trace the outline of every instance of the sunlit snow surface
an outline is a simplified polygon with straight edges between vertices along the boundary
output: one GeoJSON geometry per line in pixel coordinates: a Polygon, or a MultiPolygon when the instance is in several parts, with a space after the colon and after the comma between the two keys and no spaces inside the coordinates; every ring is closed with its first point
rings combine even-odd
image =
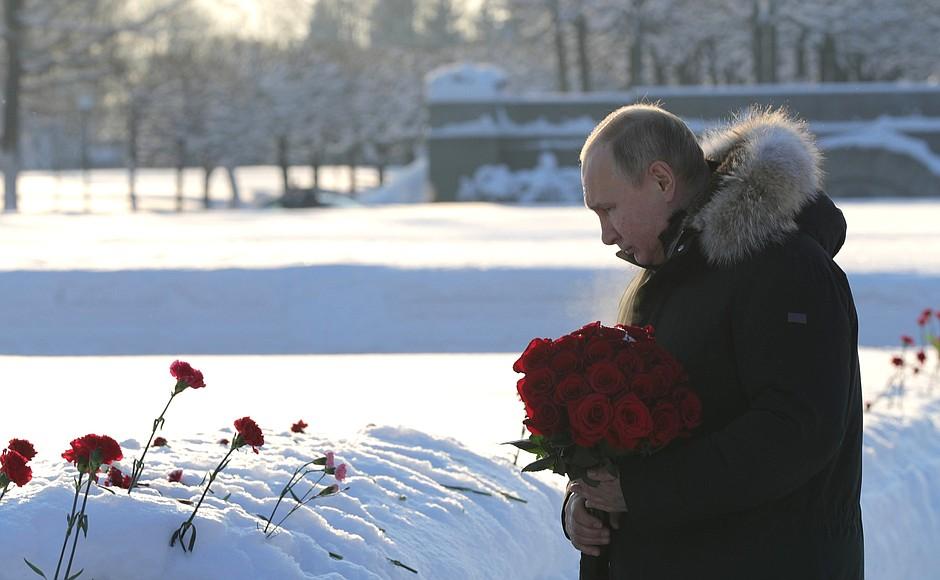
{"type": "MultiPolygon", "coordinates": [[[[510,449],[498,443],[518,437],[522,410],[514,394],[512,362],[531,336],[556,336],[592,319],[610,323],[619,290],[633,272],[601,244],[593,214],[580,207],[515,207],[470,204],[289,211],[219,211],[182,214],[0,215],[0,351],[4,396],[0,412],[0,438],[25,437],[37,443],[36,480],[22,490],[13,488],[0,504],[2,578],[31,578],[22,557],[54,570],[71,501],[70,470],[58,457],[73,437],[100,431],[121,440],[145,440],[173,385],[166,368],[178,356],[204,370],[208,387],[175,398],[161,433],[171,445],[148,454],[145,478],[155,486],[131,497],[92,492],[89,538],[79,545],[77,561],[89,578],[410,578],[413,574],[390,563],[389,558],[413,567],[425,578],[570,578],[576,576],[576,554],[558,530],[560,479],[519,475],[510,449]],[[352,467],[347,492],[292,516],[281,535],[265,541],[253,514],[268,512],[294,465],[330,448],[352,467]],[[241,415],[254,416],[269,438],[260,455],[237,454],[197,518],[199,535],[195,554],[168,548],[169,536],[192,509],[171,498],[196,499],[199,480],[226,452],[216,442],[241,415]],[[289,425],[301,417],[310,424],[307,436],[289,436],[289,425]],[[184,486],[163,481],[173,467],[185,470],[184,486]],[[471,488],[491,495],[446,489],[445,484],[471,488]]],[[[881,400],[866,417],[863,504],[868,578],[931,577],[940,562],[940,384],[931,391],[917,384],[898,407],[881,400]]],[[[940,306],[940,202],[840,202],[849,223],[849,238],[837,260],[850,276],[859,310],[865,397],[872,398],[885,386],[899,334],[916,334],[915,318],[922,308],[940,306]]],[[[127,446],[124,468],[138,451],[127,446]]]]}

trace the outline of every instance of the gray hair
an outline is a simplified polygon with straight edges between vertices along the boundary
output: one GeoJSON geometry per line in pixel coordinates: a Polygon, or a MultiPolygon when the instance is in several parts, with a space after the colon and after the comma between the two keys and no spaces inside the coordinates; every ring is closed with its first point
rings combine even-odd
{"type": "Polygon", "coordinates": [[[623,177],[636,185],[641,181],[644,173],[654,161],[664,161],[671,167],[680,182],[687,188],[696,190],[703,186],[708,177],[708,167],[702,150],[694,134],[680,118],[655,104],[634,104],[619,108],[608,115],[594,128],[581,149],[580,160],[582,164],[590,148],[596,143],[609,146],[616,165],[623,177]]]}

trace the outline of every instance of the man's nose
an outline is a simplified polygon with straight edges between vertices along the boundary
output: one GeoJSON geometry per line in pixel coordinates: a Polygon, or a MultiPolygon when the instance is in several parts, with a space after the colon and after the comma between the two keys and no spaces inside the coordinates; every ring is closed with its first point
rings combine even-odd
{"type": "Polygon", "coordinates": [[[606,245],[611,245],[615,244],[619,237],[619,235],[611,226],[606,218],[601,217],[600,221],[601,225],[601,236],[602,242],[606,245]]]}

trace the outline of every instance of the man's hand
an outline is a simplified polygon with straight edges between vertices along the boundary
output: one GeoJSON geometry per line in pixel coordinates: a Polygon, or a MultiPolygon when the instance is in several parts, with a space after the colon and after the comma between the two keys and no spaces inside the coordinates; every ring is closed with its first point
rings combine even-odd
{"type": "Polygon", "coordinates": [[[584,554],[595,556],[600,554],[599,546],[608,544],[610,540],[610,530],[603,525],[601,520],[591,515],[585,507],[585,500],[577,491],[573,491],[565,507],[565,528],[571,540],[572,545],[584,554]]]}
{"type": "Polygon", "coordinates": [[[588,485],[576,480],[569,489],[584,498],[587,507],[602,510],[612,514],[627,511],[621,488],[619,477],[612,476],[606,469],[590,469],[586,476],[599,484],[595,486],[588,485]]]}

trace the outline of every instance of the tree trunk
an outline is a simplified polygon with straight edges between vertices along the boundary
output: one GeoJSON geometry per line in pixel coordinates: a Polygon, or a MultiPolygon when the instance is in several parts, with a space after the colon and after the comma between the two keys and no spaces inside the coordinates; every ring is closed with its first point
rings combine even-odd
{"type": "Polygon", "coordinates": [[[640,86],[644,83],[643,76],[643,55],[642,51],[643,45],[643,29],[642,24],[634,26],[635,33],[630,45],[629,52],[630,74],[630,86],[640,86]]]}
{"type": "Polygon", "coordinates": [[[20,93],[23,70],[21,60],[22,45],[21,12],[24,0],[4,0],[6,60],[6,77],[4,89],[3,114],[4,125],[0,146],[2,154],[5,192],[4,199],[4,211],[15,212],[18,206],[17,181],[20,162],[19,155],[20,127],[20,93]]]}
{"type": "Polygon", "coordinates": [[[827,32],[824,36],[822,44],[819,49],[820,53],[819,58],[819,81],[824,82],[832,82],[836,80],[837,73],[836,72],[836,49],[835,40],[832,34],[827,32]]]}
{"type": "Polygon", "coordinates": [[[805,81],[809,80],[808,75],[807,53],[806,46],[809,34],[808,28],[801,27],[800,34],[796,46],[796,52],[795,56],[796,66],[796,76],[798,80],[805,81]]]}
{"type": "Polygon", "coordinates": [[[210,162],[206,161],[203,165],[203,169],[204,173],[203,178],[203,205],[204,209],[209,209],[211,204],[210,195],[211,177],[216,167],[210,162]]]}
{"type": "Polygon", "coordinates": [[[312,174],[312,188],[314,192],[319,191],[319,177],[320,161],[317,156],[312,156],[310,163],[312,174]]]}
{"type": "Polygon", "coordinates": [[[136,180],[138,153],[138,111],[135,99],[132,97],[129,104],[128,117],[128,138],[127,161],[129,196],[130,209],[135,213],[138,209],[138,205],[136,191],[136,180]]]}
{"type": "Polygon", "coordinates": [[[591,92],[590,66],[588,40],[588,29],[586,16],[582,13],[579,13],[575,22],[575,26],[577,38],[581,92],[591,92]]]}
{"type": "Polygon", "coordinates": [[[760,8],[760,0],[753,0],[751,20],[752,36],[752,57],[753,73],[755,82],[759,83],[763,82],[764,65],[763,38],[763,33],[762,16],[760,8]]]}
{"type": "Polygon", "coordinates": [[[554,38],[559,88],[560,92],[569,92],[569,87],[567,64],[567,58],[564,34],[561,18],[559,0],[552,0],[550,5],[554,38]]]}
{"type": "Polygon", "coordinates": [[[183,186],[185,163],[186,146],[185,139],[181,138],[177,138],[177,156],[176,179],[176,190],[175,194],[176,200],[176,212],[183,212],[183,186]]]}
{"type": "Polygon", "coordinates": [[[765,49],[767,53],[765,77],[769,83],[778,83],[778,55],[777,36],[776,13],[776,4],[775,0],[769,0],[768,18],[764,22],[765,30],[764,40],[765,42],[765,49]]]}
{"type": "Polygon", "coordinates": [[[235,168],[232,164],[226,164],[225,168],[229,181],[232,194],[230,202],[230,207],[238,207],[241,205],[240,194],[235,168]]]}
{"type": "Polygon", "coordinates": [[[288,140],[285,135],[282,135],[277,138],[277,155],[278,165],[280,168],[282,180],[282,194],[286,196],[290,190],[289,171],[289,161],[288,140]]]}

